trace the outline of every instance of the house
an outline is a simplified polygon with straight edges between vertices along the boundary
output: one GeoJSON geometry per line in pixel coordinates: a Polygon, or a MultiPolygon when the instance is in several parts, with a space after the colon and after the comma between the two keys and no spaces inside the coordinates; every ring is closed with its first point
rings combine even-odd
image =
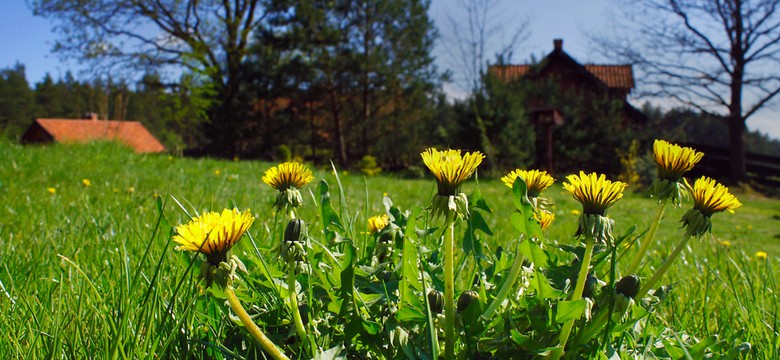
{"type": "MultiPolygon", "coordinates": [[[[587,105],[601,99],[617,100],[622,102],[622,121],[624,126],[642,125],[647,122],[646,117],[628,102],[628,96],[635,86],[632,65],[581,64],[564,51],[562,39],[554,39],[553,50],[537,64],[503,65],[489,66],[488,73],[499,80],[508,82],[523,79],[535,82],[554,82],[561,93],[572,93],[582,97],[587,105]]],[[[565,118],[561,114],[560,110],[547,103],[548,99],[531,99],[527,105],[530,111],[532,123],[537,126],[537,157],[537,163],[546,167],[548,171],[552,171],[552,127],[557,126],[565,126],[565,118]]]]}
{"type": "Polygon", "coordinates": [[[21,143],[26,144],[60,142],[60,143],[85,142],[100,140],[118,141],[132,148],[138,153],[154,153],[166,151],[165,147],[139,122],[131,121],[97,120],[97,114],[90,114],[90,119],[35,119],[22,136],[21,143]]]}

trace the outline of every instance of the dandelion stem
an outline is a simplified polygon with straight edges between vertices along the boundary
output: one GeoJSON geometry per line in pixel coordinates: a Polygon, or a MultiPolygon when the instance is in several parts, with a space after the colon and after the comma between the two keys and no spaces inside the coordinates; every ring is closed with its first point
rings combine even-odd
{"type": "Polygon", "coordinates": [[[445,227],[448,230],[444,240],[445,244],[444,264],[445,276],[445,354],[447,359],[455,359],[455,317],[454,294],[454,221],[455,211],[447,211],[445,227]]]}
{"type": "Polygon", "coordinates": [[[652,243],[653,243],[654,237],[664,213],[665,207],[669,199],[664,199],[659,202],[657,212],[654,220],[647,234],[645,241],[641,245],[639,250],[631,264],[626,273],[631,274],[635,273],[649,248],[652,243]]]}
{"type": "Polygon", "coordinates": [[[495,312],[503,301],[516,282],[516,279],[521,269],[523,261],[523,257],[520,253],[519,249],[520,243],[523,239],[522,238],[517,243],[518,252],[516,250],[514,261],[508,277],[504,282],[496,296],[487,309],[481,316],[485,319],[490,320],[495,312]]]}
{"type": "MultiPolygon", "coordinates": [[[[576,301],[581,299],[591,260],[593,249],[595,244],[595,240],[592,236],[588,236],[586,240],[586,246],[574,291],[571,297],[571,301],[576,301]]],[[[565,347],[572,329],[575,319],[571,319],[565,323],[561,331],[560,336],[559,347],[555,349],[551,355],[552,360],[558,360],[564,353],[565,347]]]]}
{"type": "Polygon", "coordinates": [[[308,339],[307,332],[301,318],[298,301],[297,300],[296,281],[295,266],[289,266],[287,281],[289,294],[290,309],[293,315],[295,329],[297,334],[300,338],[305,347],[308,343],[308,339]]]}
{"type": "Polygon", "coordinates": [[[228,285],[225,289],[225,293],[232,309],[236,314],[249,332],[260,344],[263,349],[276,360],[290,360],[287,356],[283,354],[279,348],[272,342],[252,320],[249,315],[236,297],[232,286],[228,285]]]}
{"type": "Polygon", "coordinates": [[[637,299],[641,299],[660,279],[685,247],[692,236],[684,235],[682,239],[662,265],[655,273],[651,279],[643,286],[634,298],[637,299]]]}

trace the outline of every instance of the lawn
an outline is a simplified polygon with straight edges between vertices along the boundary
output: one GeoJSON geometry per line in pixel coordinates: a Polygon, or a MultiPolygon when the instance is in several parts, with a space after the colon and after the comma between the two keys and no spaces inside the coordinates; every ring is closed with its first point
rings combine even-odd
{"type": "MultiPolygon", "coordinates": [[[[252,241],[242,241],[233,251],[253,270],[268,262],[273,274],[277,272],[271,239],[279,219],[270,207],[277,192],[260,181],[265,170],[274,164],[255,161],[181,158],[167,155],[138,155],[114,144],[68,145],[26,147],[0,141],[0,267],[0,358],[143,358],[155,355],[168,358],[252,358],[260,355],[235,351],[251,341],[234,322],[227,319],[225,306],[195,286],[198,270],[191,254],[173,251],[172,226],[189,221],[183,208],[190,212],[228,208],[251,209],[257,219],[249,232],[252,241]]],[[[658,330],[657,338],[688,343],[689,337],[712,344],[713,353],[725,354],[747,342],[751,344],[751,358],[778,358],[776,266],[780,249],[780,201],[732,188],[743,205],[733,214],[725,213],[713,215],[713,237],[702,242],[692,241],[661,282],[674,285],[672,292],[643,325],[658,330]],[[768,253],[766,260],[756,259],[757,250],[768,253]]],[[[337,179],[328,167],[315,170],[315,182],[302,189],[305,205],[298,215],[311,223],[310,229],[320,229],[317,182],[324,179],[329,185],[334,206],[351,230],[359,250],[368,242],[366,218],[384,212],[384,195],[403,211],[428,204],[435,189],[433,178],[403,179],[386,174],[367,178],[356,172],[339,170],[337,179]],[[339,196],[339,180],[345,194],[339,196]]],[[[508,219],[514,210],[510,189],[497,179],[478,178],[478,188],[493,211],[485,219],[495,236],[484,236],[485,251],[491,251],[517,236],[508,219]]],[[[608,212],[615,221],[615,234],[623,234],[636,223],[638,235],[651,224],[657,203],[644,197],[641,192],[630,192],[608,212]]],[[[572,244],[580,205],[560,188],[562,177],[545,193],[554,200],[556,220],[547,237],[547,244],[572,244]]],[[[680,209],[667,208],[665,219],[656,235],[659,245],[652,248],[638,275],[648,278],[680,239],[679,219],[691,204],[685,201],[680,209]]],[[[256,290],[243,296],[245,300],[253,299],[272,308],[276,300],[256,290]]],[[[462,190],[473,193],[476,182],[470,179],[462,190]]],[[[271,324],[272,329],[290,325],[271,324]]],[[[632,257],[633,248],[624,256],[632,257]]]]}

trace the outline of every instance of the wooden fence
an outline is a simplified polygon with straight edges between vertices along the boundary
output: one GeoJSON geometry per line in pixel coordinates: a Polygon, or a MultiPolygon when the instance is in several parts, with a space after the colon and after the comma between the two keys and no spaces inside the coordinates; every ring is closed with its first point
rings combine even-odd
{"type": "MultiPolygon", "coordinates": [[[[691,147],[697,150],[705,153],[705,155],[692,171],[692,176],[708,176],[720,179],[725,179],[729,177],[730,169],[730,152],[728,148],[717,147],[699,144],[687,143],[683,143],[679,145],[691,147]]],[[[769,156],[747,152],[746,155],[746,169],[750,180],[758,184],[776,189],[780,189],[780,157],[769,156]]]]}

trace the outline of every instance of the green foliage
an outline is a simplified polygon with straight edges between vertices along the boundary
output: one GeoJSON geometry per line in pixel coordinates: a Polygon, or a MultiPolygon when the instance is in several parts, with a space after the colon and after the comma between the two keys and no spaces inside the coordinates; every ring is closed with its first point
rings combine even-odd
{"type": "Polygon", "coordinates": [[[274,160],[280,162],[287,162],[291,161],[292,157],[292,154],[290,149],[287,145],[283,144],[279,145],[275,148],[274,160]]]}
{"type": "Polygon", "coordinates": [[[358,168],[364,175],[369,176],[374,176],[379,174],[383,170],[377,164],[376,157],[369,155],[365,155],[358,164],[358,168]]]}
{"type": "MultiPolygon", "coordinates": [[[[269,338],[291,356],[336,357],[430,358],[437,356],[442,317],[429,311],[427,292],[443,289],[441,221],[430,218],[425,209],[434,190],[431,180],[401,180],[387,177],[335,176],[332,170],[314,172],[318,181],[303,189],[306,205],[295,213],[308,224],[307,259],[312,272],[296,278],[302,314],[319,354],[310,354],[293,330],[291,309],[284,303],[290,292],[283,281],[287,271],[277,253],[286,219],[270,209],[275,190],[257,183],[267,163],[182,159],[159,155],[138,155],[113,143],[29,148],[0,142],[0,157],[12,160],[0,170],[0,198],[6,199],[0,224],[0,358],[93,357],[145,357],[152,353],[162,358],[262,358],[262,351],[242,327],[234,322],[219,290],[202,291],[196,276],[203,260],[194,254],[173,251],[172,226],[188,221],[191,214],[228,207],[251,208],[258,220],[231,252],[245,263],[249,272],[238,281],[237,296],[269,338]],[[394,252],[386,262],[377,262],[371,249],[377,241],[366,233],[366,217],[384,211],[392,221],[385,231],[394,233],[394,252]]],[[[656,202],[630,193],[611,209],[618,247],[596,247],[591,272],[604,282],[594,295],[592,308],[567,299],[583,248],[572,236],[578,223],[569,211],[580,207],[556,185],[544,193],[555,200],[556,221],[549,230],[539,231],[519,181],[511,191],[498,181],[481,180],[478,188],[467,182],[471,217],[457,227],[456,234],[468,239],[456,253],[456,296],[471,290],[479,298],[458,315],[457,352],[463,357],[526,358],[555,349],[560,323],[576,318],[575,329],[586,324],[578,314],[608,310],[620,272],[650,220],[656,202]],[[495,316],[482,318],[495,301],[495,316]],[[507,287],[505,301],[498,295],[507,287]]],[[[713,232],[719,237],[691,246],[663,280],[665,296],[649,297],[628,307],[627,317],[611,316],[611,332],[599,332],[588,341],[574,330],[567,355],[573,358],[612,354],[625,358],[638,357],[679,358],[687,353],[693,357],[776,358],[776,257],[780,248],[775,238],[777,201],[740,195],[745,206],[732,215],[718,214],[713,220],[713,232]],[[768,260],[757,261],[752,255],[756,249],[769,252],[768,260]]],[[[673,246],[660,240],[638,272],[643,279],[652,274],[673,246]]],[[[677,222],[685,208],[669,210],[656,238],[675,239],[680,235],[677,222]]]]}
{"type": "Polygon", "coordinates": [[[0,70],[0,134],[9,139],[18,139],[30,123],[34,110],[34,95],[29,86],[26,79],[24,65],[17,63],[14,68],[4,69],[0,70]]]}

